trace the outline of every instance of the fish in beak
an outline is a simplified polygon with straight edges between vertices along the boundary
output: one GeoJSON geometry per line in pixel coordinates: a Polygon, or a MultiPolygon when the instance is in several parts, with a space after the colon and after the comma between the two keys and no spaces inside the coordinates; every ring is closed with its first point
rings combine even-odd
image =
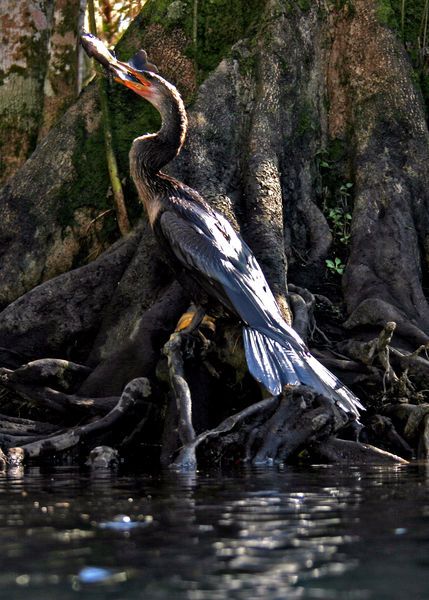
{"type": "Polygon", "coordinates": [[[129,62],[122,62],[117,59],[114,52],[108,49],[101,40],[92,34],[81,28],[80,37],[80,41],[82,46],[89,57],[94,59],[106,68],[107,72],[112,76],[115,81],[124,85],[145,98],[150,98],[152,91],[152,85],[150,79],[151,73],[158,73],[157,67],[147,61],[147,56],[145,50],[139,50],[129,62]]]}

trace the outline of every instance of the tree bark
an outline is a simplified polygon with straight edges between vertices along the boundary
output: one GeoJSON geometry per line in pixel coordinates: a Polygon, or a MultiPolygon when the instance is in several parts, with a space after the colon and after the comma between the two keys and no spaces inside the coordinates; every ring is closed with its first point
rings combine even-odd
{"type": "Polygon", "coordinates": [[[38,132],[38,144],[43,139],[76,99],[78,90],[78,43],[77,36],[80,7],[80,3],[75,0],[54,0],[52,21],[50,29],[49,48],[48,53],[49,57],[44,84],[43,110],[38,132]]]}
{"type": "Polygon", "coordinates": [[[52,17],[53,0],[47,0],[41,3],[22,0],[17,2],[12,0],[1,4],[0,21],[1,25],[0,52],[0,67],[2,74],[0,102],[1,129],[0,162],[0,185],[4,184],[18,169],[31,154],[35,148],[38,132],[39,121],[43,105],[43,94],[44,76],[48,59],[49,29],[52,17]]]}
{"type": "Polygon", "coordinates": [[[0,109],[1,124],[0,129],[0,185],[4,185],[18,170],[33,152],[36,146],[71,105],[77,96],[77,26],[79,18],[79,3],[72,0],[46,0],[42,2],[5,0],[1,6],[0,69],[2,73],[0,109]]]}
{"type": "Polygon", "coordinates": [[[361,310],[355,324],[378,325],[380,317],[385,319],[387,303],[405,313],[409,321],[429,335],[429,307],[422,288],[422,276],[428,265],[429,176],[427,166],[429,159],[429,135],[421,97],[413,81],[411,65],[404,49],[391,30],[380,23],[376,13],[376,5],[370,0],[359,0],[354,3],[355,10],[353,18],[348,17],[346,7],[339,13],[333,32],[333,41],[328,70],[328,89],[330,105],[329,128],[331,137],[351,145],[347,167],[350,177],[356,183],[349,259],[343,282],[344,295],[348,313],[361,310]],[[366,301],[367,311],[361,305],[366,301]]]}

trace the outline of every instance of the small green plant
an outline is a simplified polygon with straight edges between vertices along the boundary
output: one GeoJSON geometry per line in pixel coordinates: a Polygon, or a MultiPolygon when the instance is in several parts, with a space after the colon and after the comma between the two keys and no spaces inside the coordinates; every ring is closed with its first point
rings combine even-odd
{"type": "Polygon", "coordinates": [[[341,312],[339,307],[335,305],[328,305],[324,303],[316,303],[314,307],[318,310],[327,312],[331,313],[335,315],[340,315],[341,312]]]}
{"type": "Polygon", "coordinates": [[[350,242],[350,229],[352,217],[348,203],[348,199],[350,195],[350,188],[354,185],[351,183],[347,183],[337,188],[335,195],[337,203],[335,207],[328,207],[325,201],[323,208],[330,226],[330,230],[334,239],[334,243],[339,242],[346,245],[350,242]]]}
{"type": "Polygon", "coordinates": [[[331,273],[335,274],[342,275],[345,267],[345,264],[342,263],[340,258],[336,257],[333,261],[328,259],[325,261],[328,268],[331,272],[331,273]]]}
{"type": "Polygon", "coordinates": [[[350,240],[350,232],[352,217],[351,213],[352,211],[352,194],[353,182],[342,183],[344,175],[341,162],[343,155],[343,151],[342,147],[337,145],[331,149],[330,154],[322,150],[317,151],[317,159],[320,170],[323,185],[322,210],[326,217],[333,237],[334,244],[342,244],[347,246],[350,240]]]}
{"type": "MultiPolygon", "coordinates": [[[[331,164],[326,160],[325,159],[321,159],[319,163],[320,166],[325,168],[330,169],[332,168],[331,164]]],[[[319,154],[323,154],[323,152],[322,150],[318,150],[316,154],[319,155],[319,154]]]]}
{"type": "Polygon", "coordinates": [[[339,240],[343,244],[347,245],[350,239],[350,225],[352,217],[350,213],[343,207],[339,207],[332,209],[328,209],[327,217],[331,224],[330,230],[335,240],[339,240]]]}

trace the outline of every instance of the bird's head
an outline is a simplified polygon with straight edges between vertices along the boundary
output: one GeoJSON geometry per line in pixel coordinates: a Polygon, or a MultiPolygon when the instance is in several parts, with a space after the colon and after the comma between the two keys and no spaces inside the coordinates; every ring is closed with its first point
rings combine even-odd
{"type": "MultiPolygon", "coordinates": [[[[105,67],[110,77],[146,99],[160,112],[162,119],[162,126],[157,135],[151,134],[137,138],[134,142],[151,139],[151,150],[147,152],[148,144],[144,144],[145,152],[145,167],[153,172],[158,172],[160,168],[172,160],[180,150],[185,138],[187,126],[187,120],[185,107],[178,91],[174,86],[159,75],[156,67],[147,61],[147,56],[144,50],[139,50],[129,62],[123,62],[118,60],[113,52],[107,49],[105,45],[95,36],[82,30],[80,36],[80,41],[88,56],[92,57],[105,67]],[[153,152],[153,146],[156,142],[157,150],[153,152]]],[[[140,143],[139,148],[144,148],[140,143]]]]}
{"type": "Polygon", "coordinates": [[[80,35],[80,40],[82,45],[89,57],[93,58],[103,65],[116,82],[121,83],[153,104],[159,111],[165,102],[167,97],[176,91],[174,87],[158,75],[158,70],[156,66],[148,62],[145,50],[139,50],[130,61],[126,62],[119,61],[116,57],[113,51],[108,50],[104,44],[95,36],[82,29],[80,35]]]}
{"type": "MultiPolygon", "coordinates": [[[[163,95],[163,90],[166,82],[156,73],[145,68],[137,69],[133,66],[132,62],[128,63],[123,63],[118,61],[118,64],[110,65],[109,68],[115,81],[124,85],[156,106],[162,101],[163,95]]],[[[137,54],[142,53],[147,54],[142,50],[137,54]]]]}

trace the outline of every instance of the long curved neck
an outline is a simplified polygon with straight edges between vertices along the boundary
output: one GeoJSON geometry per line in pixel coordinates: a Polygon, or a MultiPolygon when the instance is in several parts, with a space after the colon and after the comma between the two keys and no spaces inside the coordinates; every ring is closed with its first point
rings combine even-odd
{"type": "Polygon", "coordinates": [[[182,99],[174,86],[170,84],[163,86],[163,93],[161,101],[152,102],[161,114],[162,124],[160,131],[156,134],[150,134],[139,137],[134,140],[130,153],[130,165],[131,173],[138,190],[140,197],[150,216],[151,210],[150,204],[154,199],[158,187],[157,183],[161,179],[158,175],[162,167],[169,163],[179,152],[186,136],[187,124],[187,117],[182,99]]]}

